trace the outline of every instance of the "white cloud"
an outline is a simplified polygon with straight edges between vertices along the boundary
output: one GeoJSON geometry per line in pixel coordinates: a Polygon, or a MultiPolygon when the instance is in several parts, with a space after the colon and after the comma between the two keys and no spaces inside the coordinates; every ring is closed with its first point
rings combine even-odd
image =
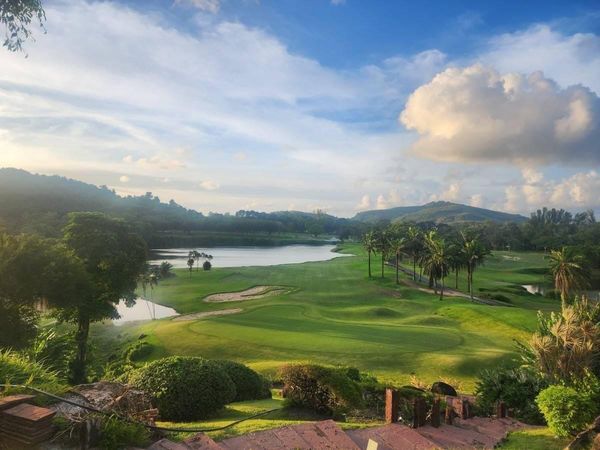
{"type": "Polygon", "coordinates": [[[220,8],[221,4],[221,0],[175,0],[175,4],[187,4],[192,6],[200,10],[209,12],[214,14],[218,12],[220,8]]]}
{"type": "Polygon", "coordinates": [[[120,175],[119,181],[122,183],[128,183],[130,181],[130,177],[126,176],[127,175],[122,175],[121,177],[120,175]]]}
{"type": "Polygon", "coordinates": [[[204,180],[199,184],[202,189],[209,191],[211,191],[219,189],[220,185],[216,182],[212,180],[204,180]]]}
{"type": "Polygon", "coordinates": [[[415,153],[435,160],[476,162],[493,161],[522,164],[564,162],[570,164],[583,165],[600,162],[600,154],[597,144],[600,140],[600,99],[586,87],[574,86],[563,89],[538,71],[527,76],[511,73],[502,75],[491,68],[477,64],[464,68],[450,68],[439,74],[430,82],[418,88],[409,98],[399,120],[409,129],[416,130],[421,136],[412,148],[415,153]]]}
{"type": "Polygon", "coordinates": [[[355,209],[358,211],[367,210],[371,208],[370,196],[366,194],[361,197],[361,201],[357,204],[355,209]]]}
{"type": "Polygon", "coordinates": [[[455,182],[450,184],[446,190],[441,194],[440,198],[447,201],[455,201],[459,200],[461,193],[461,184],[457,182],[455,182]]]}
{"type": "Polygon", "coordinates": [[[470,206],[477,207],[482,207],[484,202],[484,199],[482,194],[475,194],[470,197],[469,202],[470,206]]]}
{"type": "Polygon", "coordinates": [[[376,201],[376,209],[385,209],[389,207],[389,205],[384,195],[380,194],[379,194],[376,201]]]}

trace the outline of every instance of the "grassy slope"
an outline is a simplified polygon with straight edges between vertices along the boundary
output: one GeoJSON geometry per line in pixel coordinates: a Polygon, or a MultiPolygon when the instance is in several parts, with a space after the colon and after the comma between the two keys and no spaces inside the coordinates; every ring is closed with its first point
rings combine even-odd
{"type": "MultiPolygon", "coordinates": [[[[326,262],[267,267],[232,268],[195,273],[190,278],[185,271],[178,271],[176,278],[163,281],[154,292],[154,301],[173,307],[183,313],[240,307],[244,309],[243,313],[187,322],[161,320],[114,330],[124,336],[145,333],[156,348],[152,358],[169,354],[196,355],[212,358],[226,358],[241,361],[262,372],[272,374],[285,362],[310,361],[325,364],[351,365],[373,373],[382,379],[397,384],[406,384],[414,374],[419,380],[429,382],[442,378],[460,383],[462,390],[472,390],[477,372],[484,367],[492,367],[513,356],[513,339],[525,339],[535,327],[535,310],[552,308],[554,303],[538,297],[509,294],[520,307],[506,308],[477,305],[461,299],[447,299],[441,302],[434,296],[394,284],[391,267],[385,279],[366,279],[366,258],[359,246],[351,245],[345,249],[359,256],[339,258],[326,262]],[[202,302],[202,298],[211,293],[241,290],[258,284],[295,286],[292,293],[252,301],[211,304],[202,302]]],[[[476,274],[477,287],[504,288],[512,279],[520,283],[541,281],[539,273],[524,273],[544,264],[540,255],[528,254],[517,262],[496,256],[476,274]]]]}

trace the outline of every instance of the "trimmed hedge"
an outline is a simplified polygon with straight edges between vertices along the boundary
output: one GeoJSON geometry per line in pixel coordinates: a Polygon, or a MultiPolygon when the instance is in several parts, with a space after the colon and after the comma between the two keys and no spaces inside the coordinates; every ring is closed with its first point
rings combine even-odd
{"type": "Polygon", "coordinates": [[[288,365],[283,367],[280,373],[284,386],[284,395],[290,404],[309,408],[321,414],[333,415],[342,413],[351,409],[360,408],[363,404],[362,393],[359,383],[349,378],[347,369],[334,369],[316,365],[307,364],[303,365],[288,365]]]}
{"type": "Polygon", "coordinates": [[[236,389],[236,396],[234,401],[240,401],[271,398],[271,393],[268,381],[256,372],[243,364],[228,360],[215,360],[214,363],[221,367],[231,379],[235,385],[236,389]]]}
{"type": "Polygon", "coordinates": [[[185,357],[175,356],[154,361],[132,372],[129,380],[132,385],[147,392],[152,396],[162,418],[167,420],[180,421],[186,421],[204,419],[235,399],[236,395],[235,384],[223,369],[215,362],[196,357],[185,357]]]}
{"type": "Polygon", "coordinates": [[[559,385],[554,385],[545,389],[537,396],[536,401],[546,420],[550,429],[559,437],[566,437],[574,435],[585,428],[594,419],[597,408],[590,396],[571,387],[559,385]]]}

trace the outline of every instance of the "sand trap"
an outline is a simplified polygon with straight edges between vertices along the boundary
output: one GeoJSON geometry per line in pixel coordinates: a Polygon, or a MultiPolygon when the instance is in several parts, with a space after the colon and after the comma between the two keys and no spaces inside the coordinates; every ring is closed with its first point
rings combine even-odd
{"type": "Polygon", "coordinates": [[[217,316],[227,315],[232,314],[239,313],[244,310],[240,308],[236,308],[232,309],[228,309],[215,311],[205,312],[201,312],[189,314],[178,316],[171,320],[178,321],[189,321],[196,320],[208,317],[217,316]]]}
{"type": "Polygon", "coordinates": [[[279,286],[256,286],[243,291],[213,294],[204,298],[204,302],[229,302],[250,300],[263,298],[276,295],[282,294],[290,291],[290,288],[279,286]]]}

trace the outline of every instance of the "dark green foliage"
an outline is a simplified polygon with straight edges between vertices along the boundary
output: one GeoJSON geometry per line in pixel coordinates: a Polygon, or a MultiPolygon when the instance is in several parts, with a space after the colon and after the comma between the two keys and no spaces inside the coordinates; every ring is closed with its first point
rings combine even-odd
{"type": "Polygon", "coordinates": [[[203,264],[203,270],[207,271],[211,270],[212,266],[211,262],[209,261],[205,261],[203,264]]]}
{"type": "Polygon", "coordinates": [[[144,341],[137,341],[127,348],[125,352],[125,359],[129,361],[134,362],[140,361],[145,359],[151,354],[153,350],[153,346],[149,343],[144,341]]]}
{"type": "Polygon", "coordinates": [[[236,388],[236,396],[234,401],[241,401],[257,399],[270,398],[271,394],[269,389],[265,390],[265,379],[257,373],[243,364],[228,360],[215,360],[214,362],[224,370],[234,383],[236,388]]]}
{"type": "Polygon", "coordinates": [[[114,416],[107,417],[109,418],[102,417],[97,447],[101,449],[110,450],[121,449],[133,447],[146,447],[150,442],[151,435],[147,428],[138,423],[132,423],[126,422],[114,416]]]}
{"type": "Polygon", "coordinates": [[[484,413],[489,414],[493,413],[499,401],[504,401],[508,408],[513,409],[516,417],[524,422],[532,424],[544,424],[544,419],[535,403],[535,399],[539,392],[547,386],[546,382],[534,372],[520,368],[513,368],[501,367],[496,369],[484,370],[479,376],[476,386],[475,392],[479,409],[484,413]]]}
{"type": "Polygon", "coordinates": [[[284,391],[286,399],[293,405],[310,408],[318,413],[332,415],[342,413],[362,406],[363,402],[359,383],[347,377],[346,369],[335,369],[316,365],[306,364],[304,365],[286,365],[281,370],[281,378],[284,384],[284,391]]]}
{"type": "Polygon", "coordinates": [[[61,382],[57,373],[51,370],[41,362],[34,361],[23,353],[9,350],[0,350],[0,383],[17,384],[29,384],[55,393],[63,390],[64,386],[61,382]]]}
{"type": "Polygon", "coordinates": [[[35,336],[37,331],[37,323],[38,315],[33,307],[6,299],[0,297],[0,348],[10,348],[21,349],[27,346],[35,336]]]}
{"type": "Polygon", "coordinates": [[[152,396],[162,419],[177,421],[187,421],[205,419],[235,399],[236,395],[235,384],[223,369],[216,363],[202,358],[174,356],[154,361],[143,367],[134,371],[130,377],[130,383],[134,386],[147,392],[152,396]]]}
{"type": "Polygon", "coordinates": [[[575,434],[584,429],[587,425],[591,423],[598,411],[598,405],[593,403],[593,398],[586,392],[579,391],[572,387],[559,385],[553,385],[540,392],[536,399],[536,403],[543,414],[551,430],[559,437],[564,437],[575,434]]]}
{"type": "Polygon", "coordinates": [[[61,334],[51,329],[43,329],[36,337],[32,345],[28,350],[32,360],[42,362],[44,366],[57,373],[61,380],[67,381],[69,376],[69,367],[75,353],[73,343],[73,337],[72,333],[61,334]]]}
{"type": "Polygon", "coordinates": [[[0,31],[3,27],[6,31],[2,33],[6,38],[1,45],[11,51],[22,51],[24,42],[31,37],[32,33],[30,28],[32,21],[37,21],[42,30],[44,29],[45,13],[40,0],[0,0],[0,31]]]}

